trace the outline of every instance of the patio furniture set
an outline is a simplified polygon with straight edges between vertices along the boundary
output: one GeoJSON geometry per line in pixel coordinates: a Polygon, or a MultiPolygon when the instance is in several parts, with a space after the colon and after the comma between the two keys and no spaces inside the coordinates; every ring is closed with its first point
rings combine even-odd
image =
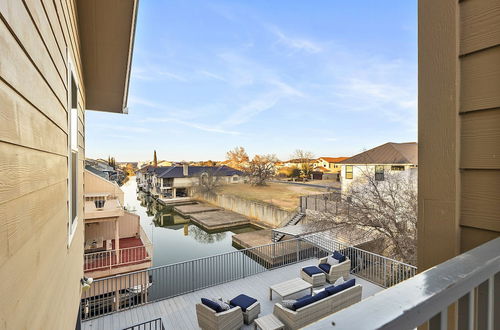
{"type": "Polygon", "coordinates": [[[198,324],[201,329],[240,329],[244,324],[248,325],[253,323],[255,329],[298,329],[360,301],[362,294],[362,286],[355,283],[355,279],[345,280],[349,278],[350,266],[350,260],[336,250],[333,255],[320,259],[317,266],[310,266],[302,268],[300,272],[300,277],[273,285],[269,289],[269,296],[271,301],[274,293],[280,296],[282,300],[274,305],[273,313],[259,318],[260,308],[260,303],[252,297],[242,294],[226,302],[221,298],[208,299],[202,298],[200,303],[196,305],[198,324]],[[308,289],[311,293],[294,300],[288,300],[284,298],[298,293],[308,289]],[[313,288],[326,286],[313,293],[313,288]],[[334,285],[325,286],[327,282],[334,285]]]}

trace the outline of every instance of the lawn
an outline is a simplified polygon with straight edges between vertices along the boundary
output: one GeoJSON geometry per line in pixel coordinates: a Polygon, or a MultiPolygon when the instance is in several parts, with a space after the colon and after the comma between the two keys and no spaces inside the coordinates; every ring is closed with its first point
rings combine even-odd
{"type": "Polygon", "coordinates": [[[325,189],[287,184],[273,183],[269,183],[265,186],[255,186],[248,184],[234,184],[226,185],[221,188],[220,194],[233,195],[247,199],[266,202],[288,210],[295,210],[299,205],[299,197],[301,196],[321,193],[325,193],[325,189]]]}

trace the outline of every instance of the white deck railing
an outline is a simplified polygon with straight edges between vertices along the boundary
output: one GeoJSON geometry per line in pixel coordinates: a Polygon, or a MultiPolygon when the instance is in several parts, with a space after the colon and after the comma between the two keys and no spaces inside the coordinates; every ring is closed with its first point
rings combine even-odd
{"type": "Polygon", "coordinates": [[[451,319],[454,329],[500,329],[500,314],[499,310],[500,286],[500,237],[427,270],[409,279],[339,312],[308,327],[308,329],[322,329],[329,328],[334,330],[355,329],[414,329],[422,325],[428,324],[430,329],[449,329],[448,324],[451,319]]]}

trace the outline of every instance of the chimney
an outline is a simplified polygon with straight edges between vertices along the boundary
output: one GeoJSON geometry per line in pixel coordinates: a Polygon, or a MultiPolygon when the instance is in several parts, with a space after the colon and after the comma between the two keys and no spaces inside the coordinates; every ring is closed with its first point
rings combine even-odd
{"type": "Polygon", "coordinates": [[[187,164],[183,164],[183,176],[188,176],[188,171],[189,165],[187,164]]]}

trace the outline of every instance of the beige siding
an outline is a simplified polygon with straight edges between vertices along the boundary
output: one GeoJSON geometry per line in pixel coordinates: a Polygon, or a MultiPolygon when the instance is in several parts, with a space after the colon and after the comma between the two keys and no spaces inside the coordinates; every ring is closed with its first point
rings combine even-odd
{"type": "Polygon", "coordinates": [[[81,294],[79,281],[83,274],[83,203],[79,207],[78,214],[79,222],[72,243],[68,248],[68,187],[68,120],[67,116],[68,66],[70,61],[76,65],[75,73],[80,89],[79,102],[79,200],[83,201],[83,160],[85,156],[84,104],[83,99],[84,94],[73,1],[26,0],[22,1],[0,1],[0,172],[0,279],[0,317],[0,329],[73,329],[76,323],[79,299],[81,294]]]}
{"type": "Polygon", "coordinates": [[[419,244],[418,248],[419,270],[425,269],[498,236],[500,231],[500,109],[500,3],[495,0],[440,1],[420,0],[419,5],[419,244]],[[450,244],[442,244],[443,240],[450,244]]]}

